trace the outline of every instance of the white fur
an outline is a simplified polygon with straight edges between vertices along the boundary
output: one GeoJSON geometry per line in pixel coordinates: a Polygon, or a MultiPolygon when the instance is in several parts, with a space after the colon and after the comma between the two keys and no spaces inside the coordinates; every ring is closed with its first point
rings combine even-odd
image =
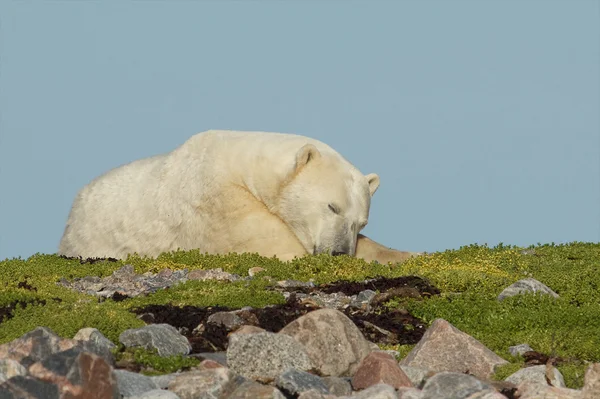
{"type": "Polygon", "coordinates": [[[213,130],[194,135],[172,152],[132,162],[112,170],[95,179],[82,189],[75,198],[59,248],[59,253],[68,256],[125,258],[127,254],[135,252],[154,257],[164,251],[198,249],[207,253],[250,252],[287,259],[308,253],[335,252],[355,254],[357,234],[367,224],[371,197],[378,188],[380,178],[374,174],[365,176],[332,148],[322,142],[303,136],[277,133],[224,131],[213,130]]]}

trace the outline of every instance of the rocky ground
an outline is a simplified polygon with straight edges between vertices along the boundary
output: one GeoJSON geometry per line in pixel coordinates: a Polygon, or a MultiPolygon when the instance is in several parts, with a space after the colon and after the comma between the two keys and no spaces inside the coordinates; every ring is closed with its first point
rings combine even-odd
{"type": "MultiPolygon", "coordinates": [[[[534,351],[526,343],[511,348],[511,353],[525,356],[527,366],[502,381],[490,380],[495,368],[507,362],[479,342],[442,319],[435,320],[430,326],[402,309],[386,310],[382,304],[393,298],[431,296],[440,291],[419,277],[408,277],[371,279],[360,283],[343,281],[324,285],[287,280],[274,284],[287,298],[287,303],[263,308],[177,307],[166,305],[150,305],[133,310],[148,325],[125,331],[119,337],[120,349],[94,328],[81,329],[72,339],[64,339],[42,326],[13,341],[0,346],[0,398],[258,398],[432,398],[587,398],[600,398],[600,363],[588,364],[583,390],[566,389],[561,373],[553,366],[561,360],[534,351]],[[152,371],[131,360],[115,358],[115,353],[122,349],[138,347],[153,350],[160,356],[178,355],[202,360],[197,366],[183,368],[172,374],[148,376],[152,371]],[[412,351],[399,360],[397,351],[381,351],[377,345],[416,344],[412,351]]],[[[60,285],[104,299],[122,300],[163,290],[185,281],[211,279],[234,281],[251,278],[261,270],[251,270],[246,278],[218,270],[162,270],[158,273],[135,274],[132,266],[126,265],[104,279],[97,277],[59,281],[60,285]]],[[[529,290],[555,296],[554,291],[529,277],[509,286],[498,297],[498,301],[529,290]]],[[[0,309],[0,316],[11,317],[11,308],[0,309]]]]}

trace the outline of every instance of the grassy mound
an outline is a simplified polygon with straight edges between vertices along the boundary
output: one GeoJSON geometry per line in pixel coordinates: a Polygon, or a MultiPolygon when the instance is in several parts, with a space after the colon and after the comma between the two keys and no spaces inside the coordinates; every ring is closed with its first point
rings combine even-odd
{"type": "MultiPolygon", "coordinates": [[[[120,332],[144,325],[130,309],[149,304],[162,304],[202,306],[257,307],[285,302],[283,296],[266,288],[273,283],[261,276],[270,276],[274,281],[288,279],[329,283],[340,280],[360,281],[374,276],[395,277],[413,275],[424,277],[441,290],[441,295],[422,300],[410,299],[388,302],[387,309],[403,307],[427,322],[442,317],[512,363],[498,370],[497,378],[505,377],[522,365],[524,359],[511,357],[507,350],[509,346],[527,342],[535,350],[565,360],[558,367],[564,375],[568,386],[574,388],[582,387],[585,362],[600,362],[600,261],[600,244],[574,242],[562,245],[549,244],[533,246],[526,249],[502,245],[492,248],[482,245],[472,245],[411,259],[400,265],[382,265],[344,256],[332,257],[327,255],[309,256],[289,262],[282,262],[254,254],[208,255],[193,251],[166,253],[155,259],[132,256],[125,261],[85,263],[52,255],[37,254],[27,259],[8,259],[0,262],[0,344],[10,341],[40,325],[47,326],[61,336],[70,338],[82,327],[96,327],[117,345],[120,332]],[[118,302],[111,300],[99,301],[96,297],[75,292],[56,284],[59,280],[90,276],[107,276],[125,264],[132,264],[137,273],[156,272],[164,268],[177,269],[204,269],[221,268],[225,271],[245,276],[250,268],[260,266],[266,270],[250,281],[231,282],[191,281],[148,296],[128,299],[118,302]],[[558,299],[537,295],[522,295],[499,302],[495,298],[507,286],[525,277],[532,277],[547,285],[560,295],[558,299]]],[[[395,347],[405,354],[411,347],[395,347]]],[[[151,359],[136,353],[139,359],[151,359]]]]}

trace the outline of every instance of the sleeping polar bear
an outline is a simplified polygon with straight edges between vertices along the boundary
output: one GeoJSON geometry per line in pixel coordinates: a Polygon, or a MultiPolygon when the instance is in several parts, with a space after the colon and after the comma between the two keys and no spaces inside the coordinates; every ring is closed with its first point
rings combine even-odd
{"type": "Polygon", "coordinates": [[[379,177],[375,174],[364,175],[333,149],[320,141],[297,135],[277,133],[211,130],[194,135],[182,145],[169,153],[135,161],[112,170],[90,182],[76,195],[59,247],[59,254],[67,256],[124,258],[131,253],[153,257],[167,251],[198,249],[203,253],[221,254],[251,252],[285,261],[308,254],[329,253],[333,255],[344,254],[382,263],[403,261],[416,253],[391,250],[359,234],[368,221],[371,198],[379,186],[379,177]]]}

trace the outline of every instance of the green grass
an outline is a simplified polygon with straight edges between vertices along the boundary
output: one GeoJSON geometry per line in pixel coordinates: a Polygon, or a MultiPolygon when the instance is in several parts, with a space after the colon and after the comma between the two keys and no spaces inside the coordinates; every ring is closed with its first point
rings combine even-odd
{"type": "MultiPolygon", "coordinates": [[[[284,302],[282,295],[266,289],[271,282],[262,276],[269,276],[274,281],[288,279],[326,283],[342,279],[356,281],[375,276],[391,277],[417,275],[426,278],[442,291],[442,295],[424,300],[389,301],[389,308],[402,307],[429,323],[437,318],[444,318],[461,330],[477,339],[511,363],[499,369],[495,378],[505,377],[522,365],[523,359],[511,357],[507,350],[512,345],[527,343],[535,350],[570,360],[559,367],[569,387],[581,387],[586,366],[582,362],[600,362],[600,244],[574,242],[562,245],[547,244],[528,247],[536,254],[523,256],[521,248],[501,245],[491,248],[484,245],[472,245],[411,259],[400,265],[380,265],[345,256],[333,257],[325,255],[311,256],[284,263],[254,254],[236,254],[221,256],[201,254],[197,251],[166,253],[155,259],[131,257],[125,261],[81,265],[77,260],[67,260],[54,255],[37,254],[27,259],[0,260],[0,307],[20,300],[28,305],[15,309],[13,318],[0,323],[0,344],[10,341],[38,326],[47,326],[63,337],[71,337],[82,327],[96,327],[116,344],[121,331],[143,325],[129,310],[147,304],[163,304],[203,306],[256,307],[284,302]],[[245,276],[250,268],[259,266],[266,270],[253,280],[236,282],[191,281],[151,295],[118,302],[108,301],[100,302],[94,297],[73,292],[56,284],[61,278],[71,279],[91,275],[106,277],[126,263],[132,264],[138,273],[158,271],[166,267],[173,269],[202,269],[221,268],[225,271],[245,276]],[[532,277],[547,285],[560,295],[558,299],[537,295],[523,295],[498,302],[495,297],[506,287],[524,277],[532,277]]],[[[158,371],[180,366],[181,359],[169,366],[154,365],[158,371]]],[[[412,347],[406,346],[390,348],[399,350],[404,356],[412,347]]],[[[150,365],[152,357],[143,360],[150,365]]]]}

